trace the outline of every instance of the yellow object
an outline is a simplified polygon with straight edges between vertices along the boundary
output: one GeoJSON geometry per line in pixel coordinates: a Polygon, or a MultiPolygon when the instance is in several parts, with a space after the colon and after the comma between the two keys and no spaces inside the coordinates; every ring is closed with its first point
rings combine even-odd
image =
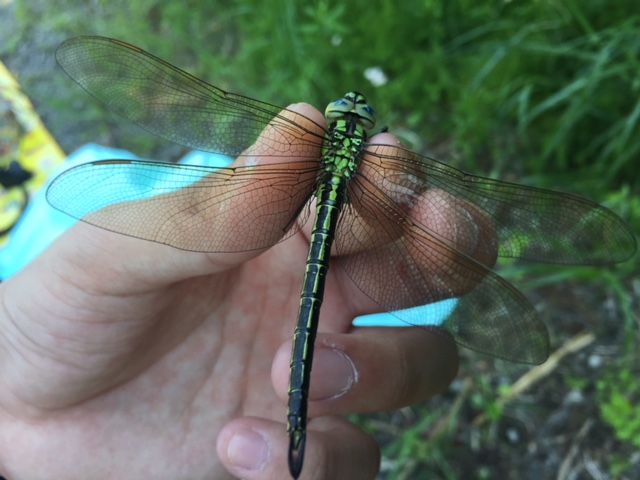
{"type": "MultiPolygon", "coordinates": [[[[13,161],[32,176],[21,185],[7,188],[0,187],[0,233],[8,230],[17,220],[24,210],[25,201],[30,198],[45,184],[53,169],[65,160],[66,156],[55,140],[47,130],[28,99],[20,90],[19,84],[0,61],[0,174],[7,172],[13,161]]],[[[7,243],[8,235],[0,236],[0,247],[7,243]]],[[[17,166],[14,162],[13,167],[17,166]]]]}

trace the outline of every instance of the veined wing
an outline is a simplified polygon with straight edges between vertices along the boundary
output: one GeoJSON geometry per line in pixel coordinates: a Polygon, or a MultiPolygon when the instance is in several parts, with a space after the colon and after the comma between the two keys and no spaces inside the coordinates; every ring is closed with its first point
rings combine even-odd
{"type": "Polygon", "coordinates": [[[493,356],[516,362],[537,364],[543,362],[549,355],[549,341],[547,329],[528,300],[512,286],[485,266],[449,244],[440,237],[427,231],[381,189],[366,177],[356,177],[349,186],[350,205],[343,213],[336,237],[337,260],[352,280],[361,290],[382,307],[409,324],[437,331],[443,329],[451,334],[456,343],[493,356]],[[457,298],[454,309],[451,304],[434,302],[457,298]],[[416,307],[433,303],[428,311],[416,307]]]}
{"type": "MultiPolygon", "coordinates": [[[[369,145],[361,170],[386,195],[408,210],[426,198],[436,198],[439,204],[432,207],[444,212],[454,209],[461,215],[474,215],[479,211],[488,219],[497,236],[499,256],[562,264],[599,265],[625,261],[635,253],[637,245],[633,232],[619,217],[606,208],[579,196],[504,182],[466,174],[452,167],[402,148],[384,145],[369,145]],[[437,191],[438,195],[429,194],[437,191]]],[[[438,233],[454,244],[477,243],[476,232],[468,229],[462,232],[454,228],[446,228],[438,233]]],[[[492,250],[486,250],[485,255],[493,255],[492,250]]]]}
{"type": "Polygon", "coordinates": [[[76,218],[108,230],[186,250],[208,252],[232,252],[252,250],[271,246],[297,231],[309,212],[304,207],[314,190],[319,166],[318,161],[309,161],[230,168],[221,168],[126,160],[106,160],[81,165],[68,170],[56,178],[47,190],[47,199],[52,206],[76,218]]]}
{"type": "Polygon", "coordinates": [[[267,125],[275,129],[286,139],[260,143],[250,152],[254,155],[305,158],[316,158],[311,145],[320,146],[323,140],[323,128],[304,116],[288,110],[284,116],[281,108],[243,96],[225,92],[136,47],[120,41],[101,37],[77,37],[64,42],[56,52],[57,61],[69,76],[92,95],[122,115],[149,131],[171,141],[191,148],[234,156],[238,156],[253,144],[267,125]]]}

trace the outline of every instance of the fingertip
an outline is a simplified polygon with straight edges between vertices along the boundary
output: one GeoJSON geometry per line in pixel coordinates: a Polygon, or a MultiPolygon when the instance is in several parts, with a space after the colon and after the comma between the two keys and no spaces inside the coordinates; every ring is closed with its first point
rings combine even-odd
{"type": "MultiPolygon", "coordinates": [[[[289,105],[283,112],[284,113],[288,111],[297,113],[307,118],[302,120],[310,120],[317,125],[323,128],[326,128],[326,121],[324,115],[316,108],[310,104],[301,102],[289,105]]],[[[308,128],[313,126],[308,123],[310,122],[305,122],[303,125],[308,128]]]]}
{"type": "MultiPolygon", "coordinates": [[[[309,398],[309,402],[329,401],[347,394],[357,383],[359,375],[355,364],[348,354],[337,344],[324,343],[321,337],[315,344],[311,383],[309,398]]],[[[279,398],[285,402],[288,398],[288,387],[290,368],[291,342],[285,342],[276,353],[271,372],[274,389],[279,398]]]]}
{"type": "Polygon", "coordinates": [[[404,147],[401,141],[395,135],[386,132],[382,132],[374,135],[370,138],[370,143],[374,144],[394,146],[397,147],[404,147]]]}
{"type": "Polygon", "coordinates": [[[273,441],[268,430],[258,425],[254,425],[250,418],[243,418],[232,421],[223,428],[218,437],[216,448],[221,461],[229,471],[243,478],[260,478],[255,476],[268,470],[273,458],[273,441]]]}
{"type": "Polygon", "coordinates": [[[304,161],[316,161],[320,158],[326,130],[326,123],[322,114],[315,108],[309,104],[303,103],[296,103],[282,110],[270,120],[253,144],[237,157],[232,167],[237,167],[289,163],[293,166],[298,162],[299,168],[304,168],[304,161]]]}
{"type": "MultiPolygon", "coordinates": [[[[320,334],[316,345],[332,345],[342,356],[341,361],[323,361],[321,352],[318,362],[314,362],[310,398],[309,411],[311,415],[329,415],[351,413],[363,413],[396,409],[424,401],[446,390],[457,374],[459,361],[456,345],[445,332],[441,334],[421,328],[363,328],[348,334],[320,334]],[[343,377],[348,379],[348,364],[352,365],[352,381],[337,380],[343,377]],[[333,388],[338,394],[331,397],[325,394],[333,388]]],[[[319,353],[326,349],[316,347],[319,353]]]]}
{"type": "MultiPolygon", "coordinates": [[[[374,440],[349,422],[339,417],[324,417],[315,419],[310,424],[311,429],[307,431],[308,438],[300,479],[319,479],[344,480],[355,478],[366,480],[375,478],[379,468],[380,456],[379,448],[374,440]]],[[[216,447],[220,461],[231,474],[247,480],[279,480],[291,478],[287,461],[288,441],[284,426],[280,423],[256,417],[243,417],[231,421],[220,432],[216,447]]]]}

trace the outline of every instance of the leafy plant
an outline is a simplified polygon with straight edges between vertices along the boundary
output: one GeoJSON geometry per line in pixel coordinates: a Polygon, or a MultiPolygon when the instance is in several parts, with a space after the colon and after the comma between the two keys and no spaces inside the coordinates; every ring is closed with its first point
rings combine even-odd
{"type": "Polygon", "coordinates": [[[628,368],[623,368],[610,374],[597,384],[599,403],[602,417],[615,431],[617,438],[622,441],[632,443],[635,447],[640,448],[640,385],[637,381],[637,373],[628,368]]]}

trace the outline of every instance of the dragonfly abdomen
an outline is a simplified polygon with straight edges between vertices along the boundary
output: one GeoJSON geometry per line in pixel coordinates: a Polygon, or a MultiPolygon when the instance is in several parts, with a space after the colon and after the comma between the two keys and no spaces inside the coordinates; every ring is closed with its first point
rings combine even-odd
{"type": "Polygon", "coordinates": [[[296,478],[302,468],[306,435],[307,406],[315,338],[318,330],[320,309],[323,298],[326,278],[329,267],[330,252],[341,209],[344,203],[347,179],[338,175],[332,175],[320,185],[317,196],[318,200],[316,215],[311,235],[309,254],[307,259],[298,319],[294,335],[289,393],[288,431],[290,439],[289,458],[289,465],[292,475],[296,478]]]}

